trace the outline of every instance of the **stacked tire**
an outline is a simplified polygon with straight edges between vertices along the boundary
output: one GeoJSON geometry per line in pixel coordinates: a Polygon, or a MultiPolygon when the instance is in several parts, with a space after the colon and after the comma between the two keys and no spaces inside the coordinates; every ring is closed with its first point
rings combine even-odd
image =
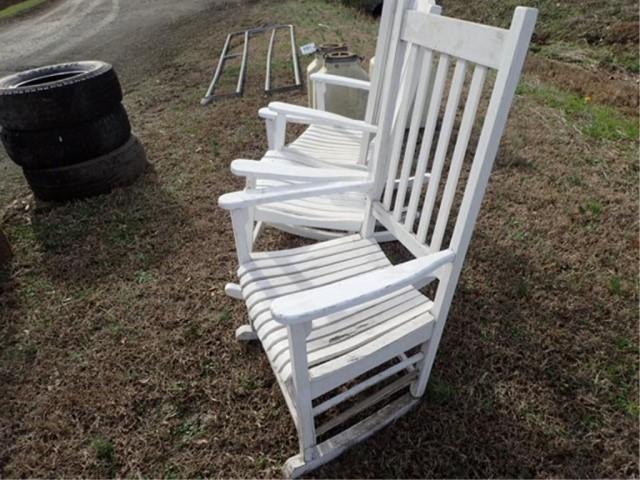
{"type": "Polygon", "coordinates": [[[147,164],[144,148],[133,134],[127,114],[121,103],[122,89],[112,65],[97,61],[83,61],[43,67],[22,72],[0,79],[0,138],[10,158],[23,169],[26,178],[36,197],[46,201],[64,201],[107,193],[114,188],[131,184],[144,172],[147,164]]]}

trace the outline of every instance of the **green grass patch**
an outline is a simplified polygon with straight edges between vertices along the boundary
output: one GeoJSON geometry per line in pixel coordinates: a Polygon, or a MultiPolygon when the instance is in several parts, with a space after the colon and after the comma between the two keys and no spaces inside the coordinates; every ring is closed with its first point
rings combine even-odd
{"type": "Polygon", "coordinates": [[[14,16],[25,12],[43,3],[48,0],[27,0],[8,7],[0,11],[0,19],[10,18],[14,16]]]}
{"type": "Polygon", "coordinates": [[[96,458],[100,461],[109,464],[113,462],[115,454],[115,448],[112,442],[106,439],[101,437],[96,437],[92,443],[92,447],[95,453],[96,458]]]}
{"type": "Polygon", "coordinates": [[[560,110],[570,122],[574,123],[579,130],[586,135],[598,140],[621,141],[619,140],[637,141],[639,137],[639,130],[637,120],[625,116],[613,108],[607,106],[595,104],[587,97],[583,97],[546,85],[521,82],[518,88],[518,93],[529,97],[549,107],[560,110]]]}

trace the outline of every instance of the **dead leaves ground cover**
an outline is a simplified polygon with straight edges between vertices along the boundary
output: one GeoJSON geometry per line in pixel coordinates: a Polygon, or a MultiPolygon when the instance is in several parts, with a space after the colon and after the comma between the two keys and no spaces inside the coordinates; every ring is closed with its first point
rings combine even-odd
{"type": "MultiPolygon", "coordinates": [[[[216,205],[218,195],[243,186],[227,169],[232,158],[259,158],[267,144],[257,109],[269,101],[261,93],[266,40],[254,42],[245,97],[198,106],[226,32],[275,21],[296,23],[299,43],[344,40],[363,56],[373,54],[376,22],[346,8],[316,0],[253,3],[237,14],[222,10],[194,21],[190,36],[181,41],[182,54],[167,59],[150,78],[125,84],[125,103],[153,167],[137,185],[105,196],[53,208],[37,207],[18,171],[5,160],[0,161],[2,222],[17,254],[0,292],[0,464],[1,476],[273,477],[297,447],[294,429],[267,363],[258,347],[242,347],[233,340],[233,329],[244,321],[244,306],[224,295],[223,284],[233,278],[236,264],[230,220],[216,205]]],[[[600,135],[598,129],[637,121],[630,107],[599,101],[597,88],[606,89],[610,73],[589,69],[594,92],[580,91],[544,72],[546,62],[534,55],[519,90],[425,400],[409,415],[315,474],[328,477],[638,477],[638,284],[637,135],[600,135]],[[589,105],[576,110],[575,97],[589,105]]],[[[285,248],[297,240],[271,231],[262,245],[285,248]]],[[[304,104],[303,92],[273,97],[304,104]]],[[[276,67],[279,81],[288,81],[288,70],[276,67]]],[[[626,89],[635,78],[616,77],[626,89]]]]}

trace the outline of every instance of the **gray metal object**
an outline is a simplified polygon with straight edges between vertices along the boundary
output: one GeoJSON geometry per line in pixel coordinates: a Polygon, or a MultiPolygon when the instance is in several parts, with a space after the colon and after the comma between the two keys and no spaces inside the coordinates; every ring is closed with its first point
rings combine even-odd
{"type": "Polygon", "coordinates": [[[201,105],[206,105],[215,99],[233,96],[242,96],[244,92],[244,84],[246,77],[248,61],[248,53],[250,36],[271,31],[271,35],[268,47],[265,86],[265,92],[268,93],[293,89],[302,87],[300,68],[298,60],[294,26],[290,25],[278,25],[258,27],[243,31],[233,32],[227,35],[222,51],[211,82],[204,97],[201,100],[201,105]],[[276,33],[280,29],[288,29],[290,35],[294,80],[294,84],[275,88],[271,88],[271,65],[276,33]],[[241,57],[241,64],[235,91],[231,93],[216,94],[216,90],[220,77],[223,72],[226,60],[241,57]],[[242,53],[229,53],[232,38],[243,36],[244,43],[243,44],[242,53]]]}
{"type": "Polygon", "coordinates": [[[204,97],[201,100],[201,105],[206,105],[217,98],[222,98],[232,96],[242,96],[244,88],[244,83],[246,75],[246,68],[248,60],[248,55],[249,37],[253,29],[251,30],[233,32],[227,35],[213,78],[204,97]],[[227,60],[242,56],[241,65],[235,91],[234,93],[216,94],[215,92],[219,79],[224,69],[224,66],[227,60]],[[229,50],[232,39],[239,36],[244,36],[244,43],[242,53],[235,53],[229,54],[229,50]]]}
{"type": "Polygon", "coordinates": [[[266,64],[265,87],[265,93],[269,94],[273,92],[301,88],[302,84],[300,70],[297,53],[297,49],[295,37],[295,30],[293,25],[290,24],[286,25],[273,25],[268,48],[266,64]],[[271,88],[271,68],[273,49],[277,32],[280,29],[289,29],[291,47],[292,61],[294,80],[293,84],[281,87],[271,88]]]}

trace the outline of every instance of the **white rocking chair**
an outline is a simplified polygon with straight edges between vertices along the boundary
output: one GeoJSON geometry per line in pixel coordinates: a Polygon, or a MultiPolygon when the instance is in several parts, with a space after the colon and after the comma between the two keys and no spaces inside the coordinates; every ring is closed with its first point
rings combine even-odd
{"type": "MultiPolygon", "coordinates": [[[[378,127],[361,121],[361,129],[377,135],[372,159],[367,172],[338,180],[316,168],[317,181],[263,189],[249,189],[220,196],[220,207],[230,210],[239,262],[240,296],[247,304],[251,331],[262,344],[295,422],[301,451],[286,462],[285,473],[296,477],[330,460],[412,408],[424,393],[522,67],[537,15],[536,9],[517,7],[509,30],[501,29],[407,9],[407,0],[386,0],[385,7],[396,11],[388,48],[388,59],[382,80],[380,120],[378,127]],[[252,252],[252,208],[280,202],[355,192],[367,197],[360,233],[303,247],[280,251],[252,252]],[[392,266],[372,233],[378,221],[417,259],[392,266]],[[475,124],[486,83],[492,84],[488,106],[475,124]],[[437,280],[431,298],[418,289],[437,280]],[[451,156],[447,152],[458,117],[459,123],[451,156]],[[466,159],[470,141],[477,127],[480,136],[466,159]],[[419,106],[425,104],[428,111],[424,127],[419,106]],[[408,61],[407,76],[399,73],[406,54],[408,61]],[[414,156],[422,127],[423,134],[416,162],[414,156]],[[406,137],[407,112],[414,105],[406,137]],[[417,180],[411,185],[408,181],[412,173],[417,180]],[[430,87],[432,68],[437,72],[430,87]],[[448,86],[446,104],[441,100],[448,86]],[[434,142],[437,123],[441,128],[434,142]]],[[[231,165],[249,171],[246,160],[231,165]]]]}
{"type": "MultiPolygon", "coordinates": [[[[275,103],[260,110],[258,115],[265,120],[269,150],[261,160],[266,163],[277,165],[276,169],[270,168],[269,179],[259,174],[256,182],[249,181],[248,186],[261,188],[282,186],[299,181],[316,181],[322,179],[305,168],[316,168],[334,170],[331,174],[332,178],[339,179],[342,173],[345,179],[351,178],[355,169],[356,177],[366,171],[366,164],[371,151],[370,144],[372,136],[370,125],[376,125],[380,109],[381,92],[379,79],[386,63],[393,20],[397,12],[391,5],[383,8],[376,49],[377,67],[370,82],[332,75],[317,73],[311,76],[317,97],[318,109],[275,103]],[[326,87],[328,83],[369,92],[368,103],[364,123],[337,115],[328,114],[324,110],[326,87]],[[310,125],[301,135],[289,144],[285,145],[285,136],[287,123],[310,125]],[[304,167],[294,179],[281,176],[278,172],[286,172],[289,167],[304,167]]],[[[349,193],[279,202],[264,206],[258,206],[253,213],[258,224],[253,237],[258,238],[263,222],[290,233],[318,240],[334,238],[360,230],[364,217],[365,194],[349,193]]],[[[406,5],[406,9],[414,9],[439,15],[440,9],[433,0],[413,0],[406,5]]],[[[239,170],[236,166],[235,174],[251,176],[256,170],[239,170]]],[[[384,232],[377,236],[380,241],[391,238],[384,232]]]]}

